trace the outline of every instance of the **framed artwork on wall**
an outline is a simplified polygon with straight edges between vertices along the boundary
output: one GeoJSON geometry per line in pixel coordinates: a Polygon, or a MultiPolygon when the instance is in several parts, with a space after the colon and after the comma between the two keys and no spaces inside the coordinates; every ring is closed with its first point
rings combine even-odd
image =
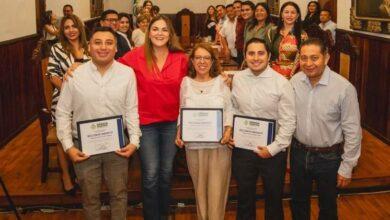
{"type": "Polygon", "coordinates": [[[390,34],[390,0],[352,0],[352,4],[350,20],[351,25],[351,29],[371,32],[379,33],[390,34]]]}

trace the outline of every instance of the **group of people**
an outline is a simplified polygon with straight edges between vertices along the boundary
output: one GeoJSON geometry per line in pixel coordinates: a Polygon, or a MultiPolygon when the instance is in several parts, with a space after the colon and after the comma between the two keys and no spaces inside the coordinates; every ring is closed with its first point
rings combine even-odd
{"type": "Polygon", "coordinates": [[[294,219],[310,219],[310,198],[313,180],[317,182],[321,219],[337,219],[337,187],[345,187],[351,180],[352,170],[360,156],[361,140],[360,118],[356,90],[348,81],[328,68],[329,52],[321,39],[302,37],[299,7],[291,1],[282,5],[279,24],[275,29],[269,22],[269,8],[262,2],[255,6],[251,1],[242,2],[236,1],[232,5],[216,7],[222,13],[226,8],[227,16],[216,30],[221,42],[227,41],[230,55],[237,54],[236,58],[242,57],[246,64],[245,70],[235,72],[232,83],[223,73],[218,59],[209,43],[196,44],[188,57],[181,46],[170,19],[162,15],[154,16],[144,25],[144,43],[137,47],[129,47],[128,52],[121,49],[129,42],[123,41],[119,26],[120,16],[116,11],[107,10],[102,13],[100,24],[91,34],[88,44],[83,24],[77,16],[72,14],[63,16],[59,28],[59,43],[52,45],[49,59],[48,74],[54,86],[52,113],[60,143],[58,150],[64,189],[68,194],[75,194],[78,184],[82,190],[84,212],[87,219],[100,219],[100,191],[102,176],[108,188],[112,219],[125,219],[127,203],[128,158],[138,151],[141,163],[143,212],[145,219],[169,219],[170,191],[174,159],[178,148],[185,148],[188,168],[194,185],[198,219],[223,219],[228,196],[231,172],[237,181],[237,219],[256,219],[256,186],[258,175],[262,177],[264,185],[266,219],[283,219],[282,199],[288,152],[290,145],[291,189],[291,211],[294,219]],[[77,122],[121,115],[127,134],[126,145],[114,152],[90,156],[81,151],[77,122]],[[223,108],[223,134],[220,143],[186,143],[181,139],[179,109],[192,108],[223,108]],[[232,135],[233,127],[233,115],[239,115],[276,120],[276,132],[274,141],[266,146],[257,146],[255,150],[236,148],[232,135]],[[68,157],[73,163],[77,181],[72,180],[68,167],[68,157]],[[243,33],[238,48],[236,38],[229,35],[233,29],[238,33],[243,33]],[[293,75],[298,66],[301,71],[293,75]]]}
{"type": "Polygon", "coordinates": [[[209,6],[206,12],[206,16],[204,36],[210,40],[219,42],[222,46],[225,56],[229,57],[241,64],[243,60],[243,55],[242,51],[249,39],[255,37],[266,40],[268,46],[271,50],[271,67],[289,79],[299,69],[298,54],[298,49],[302,41],[308,38],[306,30],[316,26],[325,31],[329,31],[334,44],[335,36],[336,24],[331,21],[331,12],[327,9],[321,9],[318,1],[312,1],[308,3],[307,14],[302,22],[301,17],[301,11],[297,4],[293,2],[287,2],[282,5],[279,16],[279,20],[275,26],[271,21],[271,16],[268,4],[264,2],[259,3],[255,5],[252,1],[243,1],[237,0],[231,4],[225,5],[209,6]]]}

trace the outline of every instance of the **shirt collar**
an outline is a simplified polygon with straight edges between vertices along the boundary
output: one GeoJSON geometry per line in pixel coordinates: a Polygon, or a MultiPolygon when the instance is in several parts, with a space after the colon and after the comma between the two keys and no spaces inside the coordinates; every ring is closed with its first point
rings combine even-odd
{"type": "MultiPolygon", "coordinates": [[[[327,86],[329,84],[330,72],[331,71],[329,67],[327,66],[326,66],[318,84],[321,85],[327,86]]],[[[308,77],[304,74],[304,75],[301,80],[305,82],[310,85],[310,82],[308,77]]]]}
{"type": "MultiPolygon", "coordinates": [[[[94,72],[99,74],[100,75],[100,73],[98,71],[97,66],[93,63],[92,59],[90,62],[90,66],[91,68],[94,72]]],[[[106,74],[104,75],[107,75],[111,72],[115,65],[116,61],[114,60],[110,67],[106,70],[106,74]]]]}
{"type": "Polygon", "coordinates": [[[248,76],[258,78],[267,78],[272,77],[273,74],[272,73],[273,70],[268,64],[266,68],[261,74],[257,75],[259,76],[254,75],[250,69],[249,68],[245,69],[246,72],[248,76]]]}

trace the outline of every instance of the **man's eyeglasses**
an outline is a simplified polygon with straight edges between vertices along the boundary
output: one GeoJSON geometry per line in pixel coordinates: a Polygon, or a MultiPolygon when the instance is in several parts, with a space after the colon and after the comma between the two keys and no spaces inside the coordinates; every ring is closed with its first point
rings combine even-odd
{"type": "Polygon", "coordinates": [[[109,22],[112,23],[118,22],[118,19],[112,18],[108,18],[110,19],[104,19],[104,20],[109,22]]]}

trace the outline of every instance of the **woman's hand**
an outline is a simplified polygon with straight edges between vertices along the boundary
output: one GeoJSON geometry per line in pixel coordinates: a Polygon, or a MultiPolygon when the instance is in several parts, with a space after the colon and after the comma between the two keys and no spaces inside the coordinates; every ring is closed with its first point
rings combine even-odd
{"type": "Polygon", "coordinates": [[[63,80],[68,81],[69,77],[72,78],[73,76],[73,72],[83,63],[76,62],[72,64],[67,70],[64,76],[63,75],[63,80]]]}
{"type": "Polygon", "coordinates": [[[184,146],[184,142],[181,138],[180,129],[177,129],[177,133],[175,141],[175,143],[179,148],[183,148],[184,146]]]}
{"type": "Polygon", "coordinates": [[[232,128],[230,126],[226,126],[225,129],[223,136],[220,143],[224,145],[229,143],[229,141],[231,138],[232,128]]]}

